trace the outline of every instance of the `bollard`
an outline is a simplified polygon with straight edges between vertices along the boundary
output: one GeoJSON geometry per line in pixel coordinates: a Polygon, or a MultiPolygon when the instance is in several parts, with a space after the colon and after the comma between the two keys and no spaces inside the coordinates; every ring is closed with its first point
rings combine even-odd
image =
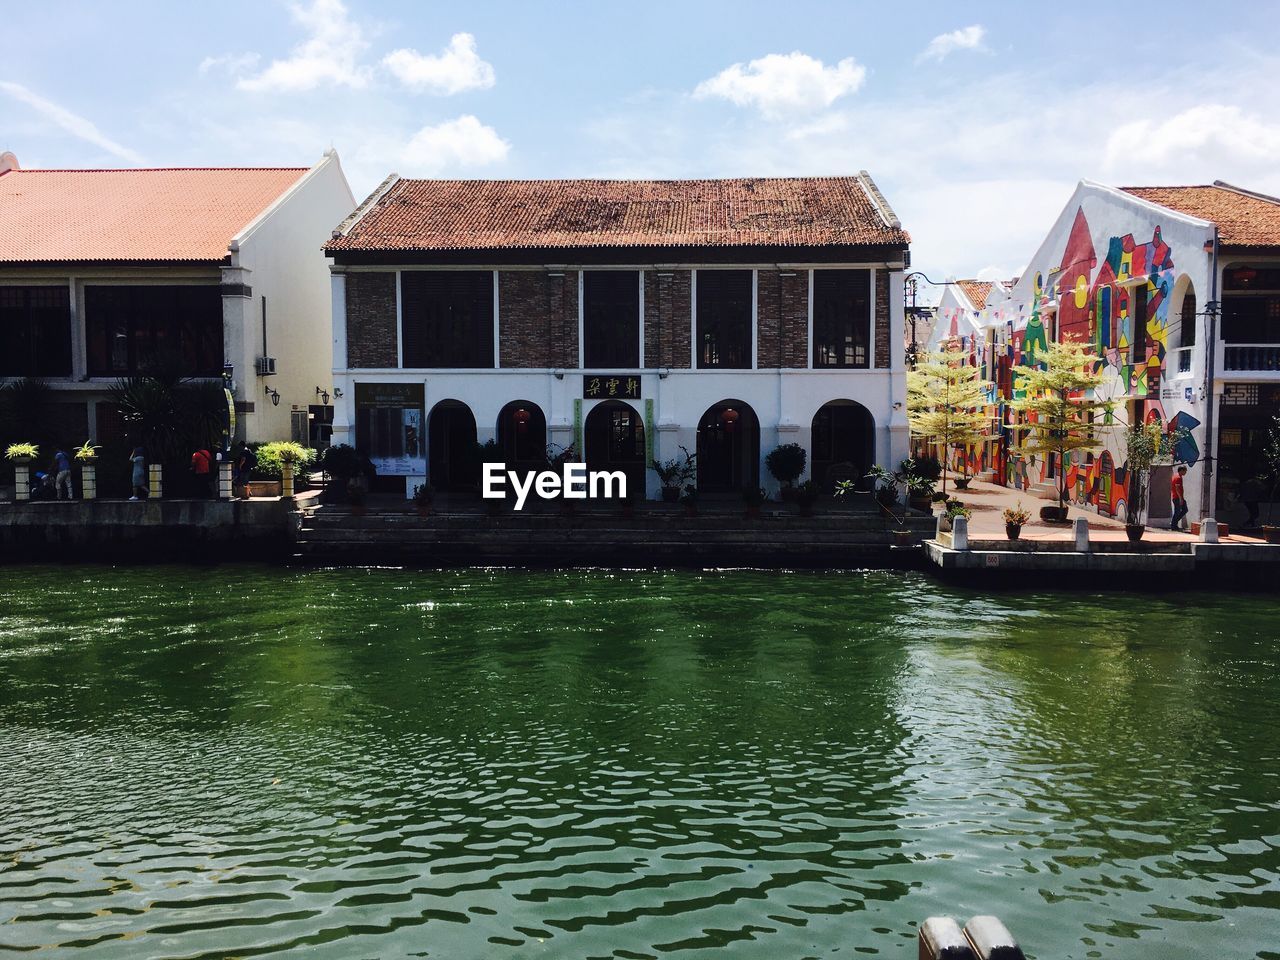
{"type": "Polygon", "coordinates": [[[28,465],[18,462],[15,466],[15,499],[19,501],[28,501],[30,498],[30,469],[28,465]]]}
{"type": "Polygon", "coordinates": [[[960,516],[952,518],[952,535],[953,541],[952,545],[955,550],[965,551],[969,550],[967,524],[967,518],[960,516]]]}
{"type": "Polygon", "coordinates": [[[282,497],[286,499],[290,499],[294,497],[294,464],[290,461],[286,461],[282,463],[282,497]]]}
{"type": "Polygon", "coordinates": [[[1202,543],[1215,544],[1219,543],[1219,533],[1217,521],[1213,518],[1207,518],[1200,523],[1200,539],[1202,543]]]}
{"type": "Polygon", "coordinates": [[[96,499],[96,465],[89,462],[82,463],[82,479],[81,483],[83,500],[91,500],[96,499]]]}
{"type": "Polygon", "coordinates": [[[951,917],[930,917],[919,927],[919,960],[974,960],[974,951],[957,923],[951,917]]]}
{"type": "Polygon", "coordinates": [[[945,514],[938,514],[936,518],[935,531],[935,538],[938,542],[942,542],[942,534],[950,532],[945,525],[946,521],[945,514]]]}
{"type": "Polygon", "coordinates": [[[1089,528],[1087,517],[1077,517],[1074,522],[1074,528],[1075,550],[1078,552],[1088,552],[1090,548],[1089,528]]]}
{"type": "Polygon", "coordinates": [[[971,919],[964,929],[965,934],[972,946],[978,960],[1026,960],[1022,950],[1008,930],[999,919],[993,916],[978,916],[971,919]]]}
{"type": "Polygon", "coordinates": [[[233,464],[229,461],[223,460],[218,462],[218,499],[223,500],[233,500],[233,464]]]}
{"type": "Polygon", "coordinates": [[[148,489],[148,499],[158,499],[162,498],[163,485],[162,465],[153,463],[148,466],[148,476],[149,480],[148,489]]]}

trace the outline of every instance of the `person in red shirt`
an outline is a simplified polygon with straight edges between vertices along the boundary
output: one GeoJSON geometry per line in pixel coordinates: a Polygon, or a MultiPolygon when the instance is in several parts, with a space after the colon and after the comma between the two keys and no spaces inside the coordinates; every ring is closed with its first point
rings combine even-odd
{"type": "Polygon", "coordinates": [[[1179,465],[1171,481],[1171,488],[1170,492],[1172,503],[1172,509],[1171,530],[1178,530],[1183,519],[1188,514],[1188,507],[1184,492],[1184,478],[1188,468],[1184,465],[1179,465]]]}
{"type": "Polygon", "coordinates": [[[210,481],[212,475],[211,471],[212,457],[207,449],[199,449],[192,454],[190,467],[194,477],[196,494],[205,498],[210,498],[212,493],[210,481]]]}

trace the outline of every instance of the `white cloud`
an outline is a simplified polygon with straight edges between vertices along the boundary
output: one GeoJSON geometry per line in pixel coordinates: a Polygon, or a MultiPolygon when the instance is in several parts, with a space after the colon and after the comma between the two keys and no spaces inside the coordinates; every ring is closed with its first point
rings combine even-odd
{"type": "Polygon", "coordinates": [[[792,112],[810,112],[828,107],[838,98],[857,91],[865,81],[866,69],[850,57],[830,66],[797,50],[789,54],[770,54],[746,64],[734,64],[697,86],[693,95],[698,98],[720,97],[740,106],[755,106],[768,118],[778,119],[792,112]]]}
{"type": "Polygon", "coordinates": [[[199,65],[198,70],[199,74],[206,74],[215,70],[220,70],[234,75],[255,68],[261,58],[257,53],[247,53],[243,54],[227,54],[219,56],[206,56],[199,65]]]}
{"type": "Polygon", "coordinates": [[[42,97],[20,84],[8,81],[0,81],[0,90],[14,99],[26,104],[47,120],[74,136],[94,145],[119,158],[133,164],[143,164],[143,158],[135,151],[107,137],[89,120],[53,102],[42,97]]]}
{"type": "Polygon", "coordinates": [[[423,55],[412,49],[398,49],[384,57],[382,62],[403,85],[415,91],[450,95],[473,89],[485,89],[495,86],[495,74],[493,66],[479,57],[474,36],[468,33],[458,33],[453,36],[445,50],[440,55],[423,55]]]}
{"type": "Polygon", "coordinates": [[[983,41],[985,34],[985,27],[975,24],[936,36],[930,42],[924,51],[917,57],[917,61],[932,59],[939,60],[958,50],[984,50],[983,41]]]}
{"type": "Polygon", "coordinates": [[[501,138],[493,128],[483,124],[474,115],[465,115],[420,129],[408,142],[399,153],[401,172],[437,173],[451,169],[464,169],[496,163],[505,159],[510,151],[510,144],[501,138]]]}
{"type": "Polygon", "coordinates": [[[293,18],[303,27],[307,38],[296,47],[288,58],[273,61],[265,70],[255,76],[241,78],[236,85],[243,90],[257,92],[300,92],[314,89],[322,85],[360,89],[368,85],[372,71],[359,62],[368,45],[360,26],[349,18],[347,11],[341,0],[314,0],[310,6],[295,4],[290,7],[293,18]]]}
{"type": "Polygon", "coordinates": [[[1280,124],[1245,112],[1238,106],[1212,103],[1191,106],[1163,120],[1136,120],[1116,128],[1106,140],[1104,165],[1108,171],[1128,179],[1137,178],[1149,183],[1154,178],[1177,176],[1184,183],[1191,177],[1200,180],[1226,178],[1229,170],[1273,179],[1276,157],[1280,153],[1280,124]]]}

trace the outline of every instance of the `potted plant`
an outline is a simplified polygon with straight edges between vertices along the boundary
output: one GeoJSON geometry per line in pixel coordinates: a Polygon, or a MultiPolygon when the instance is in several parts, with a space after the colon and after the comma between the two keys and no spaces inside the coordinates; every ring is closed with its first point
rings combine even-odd
{"type": "Polygon", "coordinates": [[[686,516],[693,517],[697,515],[697,505],[699,497],[699,491],[695,485],[690,484],[685,486],[680,497],[680,502],[684,505],[686,516]]]}
{"type": "Polygon", "coordinates": [[[934,479],[929,477],[914,458],[906,458],[900,462],[896,477],[906,488],[909,507],[928,513],[934,494],[934,479]]]}
{"type": "Polygon", "coordinates": [[[652,460],[652,467],[660,480],[663,500],[668,503],[676,503],[680,501],[684,487],[696,478],[696,454],[691,454],[682,444],[680,448],[682,457],[664,461],[652,460]]]}
{"type": "Polygon", "coordinates": [[[1014,507],[1008,507],[1003,510],[1002,514],[1008,539],[1014,541],[1019,539],[1022,527],[1030,520],[1030,514],[1020,502],[1014,507]]]}
{"type": "Polygon", "coordinates": [[[293,496],[295,488],[295,472],[298,467],[304,465],[314,458],[315,452],[293,441],[271,441],[260,446],[255,450],[256,464],[254,472],[266,478],[268,483],[272,483],[279,477],[280,490],[276,493],[272,493],[273,488],[264,488],[264,495],[279,495],[287,498],[293,496]]]}
{"type": "Polygon", "coordinates": [[[39,450],[38,446],[28,443],[14,443],[7,446],[5,455],[7,459],[18,465],[30,465],[38,456],[39,450]]]}
{"type": "Polygon", "coordinates": [[[1166,458],[1185,433],[1182,429],[1166,434],[1161,423],[1153,420],[1139,424],[1130,425],[1125,433],[1126,465],[1129,479],[1125,503],[1126,535],[1130,542],[1139,542],[1145,533],[1144,512],[1148,501],[1151,467],[1166,458]]]}
{"type": "MultiPolygon", "coordinates": [[[[900,498],[897,486],[902,482],[901,476],[879,465],[874,465],[868,475],[872,484],[873,498],[886,522],[893,524],[892,530],[897,546],[908,546],[914,542],[914,534],[905,526],[906,515],[905,510],[899,512],[900,498]]],[[[837,485],[836,496],[844,496],[853,491],[854,486],[851,482],[837,485]]]]}
{"type": "Polygon", "coordinates": [[[802,516],[808,516],[812,515],[814,505],[819,495],[818,487],[811,480],[807,480],[795,488],[795,498],[802,516]]]}
{"type": "Polygon", "coordinates": [[[942,530],[950,530],[953,522],[956,517],[963,517],[967,518],[971,515],[971,511],[965,506],[963,502],[956,498],[948,498],[945,502],[945,507],[942,515],[943,519],[942,526],[942,530]]]}
{"type": "Polygon", "coordinates": [[[76,448],[74,455],[75,460],[82,464],[91,465],[97,462],[99,446],[93,444],[91,440],[86,440],[82,445],[76,448]]]}
{"type": "Polygon", "coordinates": [[[765,464],[771,475],[782,485],[779,496],[781,500],[787,501],[795,498],[797,492],[793,482],[803,473],[807,463],[807,454],[804,448],[796,443],[787,443],[776,447],[766,455],[765,464]]]}
{"type": "Polygon", "coordinates": [[[419,517],[425,517],[429,516],[434,497],[434,489],[431,485],[424,483],[414,486],[412,498],[419,517]]]}
{"type": "Polygon", "coordinates": [[[751,518],[758,518],[761,514],[761,507],[766,498],[766,491],[759,487],[747,487],[742,490],[742,496],[746,510],[746,517],[751,518]]]}
{"type": "Polygon", "coordinates": [[[367,459],[352,446],[345,444],[335,444],[325,450],[320,462],[322,471],[334,481],[327,486],[325,495],[327,499],[341,502],[348,499],[352,480],[362,478],[367,472],[367,459]]]}

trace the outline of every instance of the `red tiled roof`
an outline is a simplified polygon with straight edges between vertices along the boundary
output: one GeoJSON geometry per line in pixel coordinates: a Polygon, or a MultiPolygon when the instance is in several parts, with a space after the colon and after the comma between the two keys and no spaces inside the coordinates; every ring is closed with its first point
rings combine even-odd
{"type": "Polygon", "coordinates": [[[994,287],[994,283],[990,281],[982,281],[974,279],[956,281],[957,285],[977,310],[982,310],[985,306],[986,300],[994,287]]]}
{"type": "Polygon", "coordinates": [[[327,251],[415,251],[658,246],[740,246],[906,245],[910,240],[868,175],[853,177],[738,179],[667,181],[635,180],[394,180],[381,195],[375,193],[358,216],[351,218],[326,246],[327,251]]]}
{"type": "Polygon", "coordinates": [[[227,256],[230,240],[306,172],[306,168],[64,170],[12,170],[0,175],[0,263],[136,261],[221,261],[227,256]]]}
{"type": "Polygon", "coordinates": [[[1221,181],[1216,181],[1211,185],[1150,187],[1121,187],[1125,192],[1176,211],[1215,223],[1219,229],[1219,245],[1227,247],[1280,247],[1280,200],[1234,187],[1221,181]]]}

